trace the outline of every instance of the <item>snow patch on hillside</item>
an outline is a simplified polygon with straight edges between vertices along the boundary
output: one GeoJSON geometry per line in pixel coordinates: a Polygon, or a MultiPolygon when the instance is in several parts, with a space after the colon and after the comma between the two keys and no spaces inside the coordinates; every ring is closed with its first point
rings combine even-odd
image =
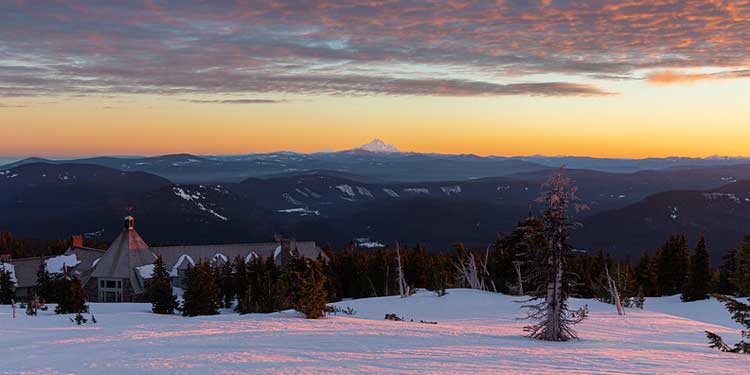
{"type": "Polygon", "coordinates": [[[282,196],[282,198],[293,205],[303,205],[304,203],[298,200],[293,197],[288,193],[283,193],[282,196]]]}
{"type": "MultiPolygon", "coordinates": [[[[185,187],[174,186],[173,189],[174,194],[179,197],[189,202],[193,202],[198,209],[202,211],[206,212],[223,221],[227,221],[230,219],[223,215],[222,215],[212,208],[208,206],[207,198],[202,192],[195,190],[191,191],[185,187]]],[[[199,188],[206,189],[202,184],[199,188]]]]}
{"type": "Polygon", "coordinates": [[[669,217],[673,220],[677,220],[679,217],[679,211],[678,207],[672,207],[670,206],[668,210],[669,211],[668,213],[669,217]]]}
{"type": "Polygon", "coordinates": [[[708,200],[715,200],[726,199],[734,202],[735,203],[739,204],[741,203],[741,199],[734,194],[732,193],[725,193],[714,192],[710,193],[703,193],[704,197],[708,200]]]}
{"type": "Polygon", "coordinates": [[[374,198],[373,194],[367,189],[365,187],[357,186],[356,188],[358,193],[361,195],[366,196],[370,198],[374,198]]]}
{"type": "Polygon", "coordinates": [[[345,185],[337,185],[336,188],[344,194],[350,197],[354,197],[355,195],[353,188],[347,184],[343,184],[345,185]]]}
{"type": "Polygon", "coordinates": [[[428,195],[431,193],[430,192],[428,188],[404,188],[403,191],[407,193],[413,194],[424,195],[428,195]]]}
{"type": "Polygon", "coordinates": [[[383,188],[383,191],[389,196],[393,198],[398,198],[400,197],[398,193],[397,194],[394,190],[387,188],[383,188]]]}
{"type": "Polygon", "coordinates": [[[308,208],[304,207],[300,207],[302,208],[298,208],[280,209],[276,211],[280,213],[295,214],[299,214],[299,216],[307,216],[311,215],[320,216],[320,212],[317,210],[312,210],[308,208]]]}
{"type": "Polygon", "coordinates": [[[461,186],[457,185],[452,185],[454,186],[441,186],[441,190],[447,195],[458,194],[462,192],[461,186]]]}

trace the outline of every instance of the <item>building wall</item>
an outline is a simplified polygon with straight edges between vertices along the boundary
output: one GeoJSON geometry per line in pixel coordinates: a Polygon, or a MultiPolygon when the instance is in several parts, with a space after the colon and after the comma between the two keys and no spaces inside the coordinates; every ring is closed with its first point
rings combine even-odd
{"type": "MultiPolygon", "coordinates": [[[[129,279],[116,279],[122,281],[122,302],[139,302],[144,300],[142,295],[135,294],[131,283],[129,279]]],[[[87,297],[87,301],[92,302],[101,302],[99,299],[99,278],[91,278],[84,287],[87,297]]],[[[112,280],[110,277],[108,280],[112,280]]]]}

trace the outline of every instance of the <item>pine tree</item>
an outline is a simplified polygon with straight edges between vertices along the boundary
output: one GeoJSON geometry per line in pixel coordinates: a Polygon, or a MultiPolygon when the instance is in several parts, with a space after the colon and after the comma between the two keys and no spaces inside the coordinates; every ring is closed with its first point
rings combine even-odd
{"type": "Polygon", "coordinates": [[[714,295],[720,302],[724,303],[727,309],[732,315],[732,319],[747,329],[741,332],[742,341],[732,346],[725,343],[721,337],[709,331],[705,331],[711,347],[719,350],[725,352],[750,354],[750,342],[744,340],[750,340],[750,304],[746,304],[727,296],[719,295],[714,295]]]}
{"type": "Polygon", "coordinates": [[[240,293],[238,293],[238,304],[235,310],[241,314],[244,314],[260,312],[260,306],[259,299],[261,292],[261,286],[260,282],[264,276],[264,266],[263,256],[252,258],[249,263],[244,263],[244,260],[238,259],[237,264],[238,274],[243,275],[238,277],[238,281],[241,285],[240,293]]]}
{"type": "Polygon", "coordinates": [[[152,311],[157,314],[173,314],[178,305],[176,298],[173,293],[170,276],[164,264],[162,256],[158,256],[155,262],[152,277],[148,282],[145,294],[147,298],[152,304],[152,311]]]}
{"type": "Polygon", "coordinates": [[[321,263],[316,260],[310,260],[306,262],[307,264],[307,269],[304,274],[301,283],[300,288],[295,305],[296,310],[302,313],[309,319],[315,319],[323,317],[327,309],[327,292],[325,286],[325,276],[323,272],[321,263]]]}
{"type": "Polygon", "coordinates": [[[656,269],[655,259],[647,252],[640,257],[635,270],[637,289],[642,290],[644,296],[653,297],[658,296],[659,291],[658,288],[658,277],[656,269]]]}
{"type": "Polygon", "coordinates": [[[284,304],[293,307],[300,298],[303,280],[309,267],[307,260],[299,256],[297,252],[293,251],[291,257],[285,265],[283,276],[284,282],[286,289],[286,295],[284,299],[284,304]]]}
{"type": "Polygon", "coordinates": [[[750,236],[746,236],[740,244],[736,253],[736,268],[730,278],[730,280],[735,287],[738,295],[743,296],[750,296],[750,236]]]}
{"type": "Polygon", "coordinates": [[[711,281],[710,260],[709,253],[707,249],[704,235],[701,233],[694,254],[691,258],[688,279],[682,297],[683,302],[695,301],[707,299],[711,281]]]}
{"type": "Polygon", "coordinates": [[[186,273],[185,288],[183,296],[183,300],[182,312],[183,316],[215,315],[219,314],[220,302],[220,289],[216,282],[216,277],[210,263],[201,260],[198,264],[193,267],[189,267],[186,273]]]}
{"type": "Polygon", "coordinates": [[[687,280],[689,265],[690,252],[685,234],[678,236],[674,235],[670,236],[662,247],[658,255],[658,281],[661,295],[672,295],[681,293],[687,280]]]}
{"type": "Polygon", "coordinates": [[[725,295],[734,295],[737,290],[735,285],[733,284],[732,279],[734,276],[737,269],[737,249],[730,249],[728,253],[724,255],[722,264],[719,269],[719,275],[717,289],[718,292],[725,295]]]}
{"type": "Polygon", "coordinates": [[[45,302],[56,302],[57,300],[56,291],[59,290],[59,284],[61,280],[61,274],[51,274],[47,271],[45,259],[42,258],[37,271],[36,294],[45,302]]]}
{"type": "Polygon", "coordinates": [[[9,268],[4,267],[4,262],[0,261],[0,304],[11,304],[15,299],[15,283],[12,279],[12,275],[9,268]]]}
{"type": "Polygon", "coordinates": [[[531,275],[532,279],[537,280],[535,284],[541,286],[532,292],[532,301],[539,301],[523,306],[530,311],[527,318],[535,320],[535,324],[525,327],[524,330],[533,338],[549,341],[566,341],[577,337],[572,326],[582,320],[585,314],[581,313],[571,313],[568,309],[566,302],[571,284],[570,275],[566,266],[568,256],[570,252],[570,247],[567,242],[570,230],[577,226],[570,220],[569,211],[574,204],[577,209],[583,207],[576,204],[577,187],[569,187],[571,179],[563,177],[559,171],[544,185],[548,190],[541,193],[537,201],[544,204],[542,219],[543,227],[542,232],[545,238],[546,248],[539,249],[533,256],[535,260],[531,275]]]}
{"type": "Polygon", "coordinates": [[[59,286],[57,306],[55,309],[56,314],[82,313],[88,311],[88,306],[85,304],[86,300],[86,295],[81,282],[79,278],[73,275],[68,274],[66,271],[58,283],[59,286]]]}
{"type": "Polygon", "coordinates": [[[237,256],[234,265],[235,271],[233,279],[234,287],[236,298],[238,302],[235,310],[239,312],[240,310],[240,305],[245,298],[245,296],[248,291],[249,281],[250,283],[249,276],[247,270],[247,264],[241,256],[237,256]]]}
{"type": "Polygon", "coordinates": [[[231,308],[236,294],[237,294],[235,288],[234,270],[233,266],[231,262],[227,261],[222,266],[220,269],[219,286],[220,284],[221,296],[222,304],[224,308],[231,308]]]}

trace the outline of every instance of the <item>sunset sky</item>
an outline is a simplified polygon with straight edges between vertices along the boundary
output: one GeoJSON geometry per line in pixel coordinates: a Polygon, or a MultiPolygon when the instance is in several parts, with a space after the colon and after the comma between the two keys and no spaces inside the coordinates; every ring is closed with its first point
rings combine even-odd
{"type": "Polygon", "coordinates": [[[361,0],[339,1],[44,1],[0,1],[0,156],[34,156],[147,155],[180,152],[219,154],[289,150],[307,152],[350,148],[376,137],[409,151],[497,155],[560,154],[616,157],[750,155],[750,1],[430,1],[361,0]]]}

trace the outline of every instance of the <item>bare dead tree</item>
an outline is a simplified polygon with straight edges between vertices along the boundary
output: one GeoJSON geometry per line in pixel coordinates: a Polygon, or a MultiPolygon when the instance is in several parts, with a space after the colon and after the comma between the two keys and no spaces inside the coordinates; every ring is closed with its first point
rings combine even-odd
{"type": "Polygon", "coordinates": [[[584,311],[570,312],[566,303],[570,286],[570,277],[566,269],[566,261],[571,248],[567,243],[569,232],[578,225],[569,218],[569,210],[572,206],[579,210],[586,207],[577,204],[576,187],[569,187],[571,179],[563,177],[561,169],[544,184],[545,189],[536,200],[543,204],[542,221],[545,246],[534,253],[530,276],[538,287],[532,294],[532,298],[523,307],[529,310],[526,318],[536,322],[523,328],[531,338],[549,341],[566,341],[577,337],[572,326],[581,321],[586,315],[584,311]]]}
{"type": "Polygon", "coordinates": [[[459,283],[473,289],[486,290],[486,286],[480,274],[478,269],[475,255],[473,253],[469,252],[464,259],[460,259],[453,265],[457,270],[457,276],[459,283]]]}
{"type": "Polygon", "coordinates": [[[402,298],[408,297],[410,294],[410,290],[408,285],[405,280],[400,254],[400,245],[398,241],[396,241],[395,246],[397,257],[398,275],[398,279],[400,294],[402,298]]]}
{"type": "Polygon", "coordinates": [[[608,270],[608,266],[605,265],[605,274],[607,279],[610,296],[617,308],[617,313],[621,316],[625,315],[621,299],[615,282],[610,275],[608,270]]]}
{"type": "Polygon", "coordinates": [[[523,284],[523,278],[521,270],[521,262],[519,261],[513,261],[513,264],[516,271],[517,277],[517,284],[515,288],[514,288],[517,294],[517,295],[522,296],[526,293],[524,293],[523,284]]]}
{"type": "Polygon", "coordinates": [[[493,292],[497,293],[497,289],[493,279],[492,278],[487,266],[489,258],[490,246],[488,245],[486,249],[484,261],[482,262],[482,266],[485,278],[486,277],[488,281],[489,279],[490,284],[492,287],[493,292]]]}

